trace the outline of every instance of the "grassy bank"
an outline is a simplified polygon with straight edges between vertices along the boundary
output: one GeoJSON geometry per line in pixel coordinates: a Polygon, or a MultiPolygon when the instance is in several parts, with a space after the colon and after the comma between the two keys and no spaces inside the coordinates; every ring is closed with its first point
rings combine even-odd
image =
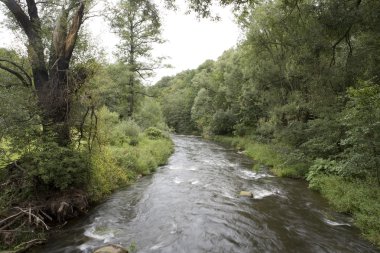
{"type": "Polygon", "coordinates": [[[234,147],[239,150],[244,150],[245,154],[253,159],[258,162],[253,169],[257,169],[261,166],[264,165],[269,167],[273,174],[283,177],[297,178],[301,178],[305,177],[307,170],[308,163],[306,162],[295,161],[292,157],[287,156],[288,147],[281,147],[268,144],[261,143],[247,137],[218,136],[213,137],[214,140],[234,147]]]}
{"type": "Polygon", "coordinates": [[[156,128],[149,128],[144,131],[137,132],[132,136],[117,137],[107,133],[107,138],[102,137],[100,132],[99,143],[93,146],[90,155],[86,147],[75,150],[68,148],[59,148],[50,146],[31,153],[25,153],[15,164],[0,169],[0,188],[2,192],[0,196],[0,250],[13,250],[17,252],[31,246],[28,242],[32,244],[39,244],[48,238],[46,231],[46,226],[55,226],[75,217],[84,212],[91,206],[102,200],[116,190],[129,185],[136,181],[139,177],[153,173],[159,166],[165,164],[173,151],[173,144],[168,135],[156,128]]]}
{"type": "Polygon", "coordinates": [[[353,216],[356,225],[361,229],[363,236],[375,244],[380,248],[380,189],[376,182],[366,182],[358,180],[356,181],[349,181],[337,176],[332,176],[320,175],[312,180],[310,183],[310,188],[319,191],[329,202],[337,211],[350,214],[353,216]]]}
{"type": "Polygon", "coordinates": [[[334,175],[327,175],[321,174],[311,177],[308,173],[312,163],[306,159],[306,162],[297,162],[286,156],[286,147],[277,147],[273,145],[261,143],[247,137],[214,136],[214,140],[234,147],[239,150],[244,150],[246,155],[257,161],[260,164],[254,166],[267,165],[274,174],[281,177],[306,178],[309,182],[309,187],[314,190],[319,191],[337,211],[349,214],[354,218],[356,226],[361,229],[363,236],[371,242],[380,247],[380,189],[377,182],[372,182],[360,180],[350,180],[334,175]]]}
{"type": "Polygon", "coordinates": [[[119,145],[107,145],[102,148],[102,151],[93,156],[92,161],[94,169],[88,186],[88,190],[90,201],[97,201],[101,200],[115,190],[130,184],[134,182],[138,177],[154,173],[157,167],[165,164],[173,151],[173,142],[168,138],[151,138],[145,134],[141,134],[137,139],[133,145],[126,143],[119,145]]]}

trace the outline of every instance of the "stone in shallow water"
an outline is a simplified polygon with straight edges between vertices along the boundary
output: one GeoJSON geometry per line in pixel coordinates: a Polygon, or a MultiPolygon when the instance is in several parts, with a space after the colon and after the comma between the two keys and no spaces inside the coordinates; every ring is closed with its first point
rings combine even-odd
{"type": "Polygon", "coordinates": [[[239,195],[245,197],[251,197],[252,198],[253,197],[253,193],[251,192],[245,191],[241,191],[239,195]]]}
{"type": "Polygon", "coordinates": [[[117,245],[106,245],[108,246],[104,246],[94,251],[94,253],[128,253],[128,251],[122,247],[117,245]]]}

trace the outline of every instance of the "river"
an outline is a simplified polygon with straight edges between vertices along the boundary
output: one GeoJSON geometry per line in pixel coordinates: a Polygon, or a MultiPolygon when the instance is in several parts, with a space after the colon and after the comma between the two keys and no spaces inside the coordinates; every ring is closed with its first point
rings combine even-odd
{"type": "Polygon", "coordinates": [[[70,224],[63,230],[53,235],[47,244],[40,248],[36,248],[35,252],[53,253],[58,252],[90,252],[98,246],[109,243],[120,244],[127,247],[131,245],[139,252],[192,252],[196,253],[209,252],[221,253],[226,252],[277,252],[286,253],[328,252],[339,253],[380,252],[360,237],[359,231],[353,226],[350,218],[332,211],[320,195],[308,189],[304,181],[274,177],[264,170],[256,173],[251,170],[253,162],[243,155],[215,143],[188,136],[173,136],[175,151],[167,165],[162,167],[153,175],[142,178],[132,186],[113,194],[110,198],[90,211],[86,216],[70,224]],[[254,198],[239,197],[239,191],[253,191],[254,198]]]}

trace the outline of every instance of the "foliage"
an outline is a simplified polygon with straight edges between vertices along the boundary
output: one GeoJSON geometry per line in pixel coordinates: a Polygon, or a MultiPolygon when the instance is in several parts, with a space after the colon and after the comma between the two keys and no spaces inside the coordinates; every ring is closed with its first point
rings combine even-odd
{"type": "Polygon", "coordinates": [[[91,171],[90,178],[88,182],[86,182],[88,192],[92,201],[99,201],[114,191],[119,188],[127,185],[133,180],[134,176],[125,166],[124,168],[119,160],[118,154],[111,148],[112,147],[106,147],[102,147],[102,149],[94,149],[91,158],[91,171]]]}
{"type": "Polygon", "coordinates": [[[88,158],[85,154],[75,151],[70,148],[58,146],[55,142],[48,142],[43,144],[36,150],[34,152],[26,153],[19,162],[20,166],[26,170],[33,185],[39,188],[49,191],[62,191],[71,187],[78,188],[82,188],[85,184],[89,176],[89,163],[88,158]]]}
{"type": "Polygon", "coordinates": [[[303,161],[299,159],[291,159],[294,157],[289,157],[289,153],[286,147],[281,147],[269,144],[265,144],[254,140],[247,137],[236,137],[218,136],[214,136],[213,139],[220,142],[233,146],[239,150],[243,150],[246,155],[247,155],[257,162],[254,167],[254,169],[258,169],[262,166],[268,166],[272,172],[278,176],[296,178],[301,178],[305,176],[305,168],[307,168],[307,164],[303,161]]]}
{"type": "MultiPolygon", "coordinates": [[[[121,42],[118,46],[118,56],[121,67],[125,68],[123,80],[118,82],[118,86],[123,90],[123,96],[127,96],[126,101],[128,105],[126,112],[121,114],[122,117],[133,117],[137,106],[138,96],[145,95],[142,88],[141,81],[147,77],[151,76],[154,69],[158,68],[160,64],[160,59],[152,57],[151,53],[154,44],[163,42],[160,37],[161,33],[161,23],[155,3],[149,0],[140,1],[134,0],[119,0],[116,5],[110,8],[113,15],[109,19],[111,27],[119,37],[121,42]]],[[[122,75],[116,75],[117,79],[122,75]]]]}
{"type": "Polygon", "coordinates": [[[380,98],[380,86],[372,83],[365,83],[357,88],[350,88],[348,91],[348,102],[342,113],[342,122],[347,129],[345,138],[341,142],[345,149],[343,154],[344,160],[342,167],[342,175],[346,177],[372,178],[376,178],[380,186],[380,98]]]}
{"type": "MultiPolygon", "coordinates": [[[[162,92],[168,94],[168,96],[162,98],[161,103],[165,120],[168,126],[174,130],[179,133],[192,133],[197,132],[196,124],[191,118],[191,110],[196,93],[190,88],[185,88],[177,91],[173,90],[170,90],[170,93],[164,91],[162,92]]],[[[165,84],[170,87],[165,87],[165,89],[172,89],[171,84],[173,83],[177,84],[177,80],[169,80],[169,83],[165,84]]],[[[190,79],[193,73],[182,73],[185,79],[190,79]]],[[[178,85],[184,84],[182,80],[178,83],[178,85]]]]}
{"type": "Polygon", "coordinates": [[[221,135],[225,135],[232,134],[233,130],[234,130],[234,126],[236,123],[236,117],[233,113],[232,111],[224,111],[218,110],[213,116],[211,124],[211,130],[213,134],[221,135]]]}
{"type": "MultiPolygon", "coordinates": [[[[237,47],[226,51],[215,61],[207,60],[196,69],[162,79],[153,89],[159,97],[167,123],[179,133],[191,133],[186,126],[192,126],[206,137],[212,134],[234,135],[230,137],[215,136],[216,139],[225,141],[241,149],[260,163],[269,165],[276,175],[307,178],[311,187],[322,191],[332,189],[329,185],[321,182],[336,179],[343,188],[354,182],[361,186],[368,184],[371,190],[376,182],[380,186],[380,136],[379,59],[380,18],[376,11],[380,8],[380,1],[288,1],[276,0],[258,2],[239,17],[245,32],[245,38],[237,47]]],[[[380,229],[367,225],[362,227],[369,238],[375,242],[379,240],[380,229]]],[[[362,200],[361,210],[368,209],[369,202],[362,200]]],[[[195,5],[197,9],[208,8],[209,0],[202,5],[195,5]]],[[[356,198],[355,194],[347,194],[347,202],[356,198]]],[[[339,199],[330,196],[331,201],[339,204],[339,199]]]]}
{"type": "Polygon", "coordinates": [[[380,194],[379,187],[376,186],[376,182],[364,182],[360,180],[347,181],[347,180],[339,176],[330,176],[321,174],[316,177],[313,177],[313,182],[311,185],[313,189],[321,190],[321,192],[338,211],[346,213],[352,214],[355,219],[355,224],[362,229],[364,236],[373,242],[380,246],[379,241],[380,222],[378,218],[380,214],[380,194]]]}
{"type": "MultiPolygon", "coordinates": [[[[214,137],[242,149],[261,164],[269,165],[276,175],[301,178],[306,176],[311,188],[321,191],[339,211],[352,213],[366,237],[379,244],[379,215],[380,155],[380,74],[379,15],[380,1],[342,1],[338,0],[314,1],[251,1],[227,0],[215,1],[225,5],[236,4],[237,15],[246,35],[237,47],[226,51],[216,60],[207,60],[196,69],[188,70],[171,77],[165,77],[153,87],[144,88],[142,78],[151,76],[153,69],[160,65],[161,59],[151,57],[152,44],[162,42],[160,37],[161,25],[157,7],[153,1],[120,1],[111,8],[110,24],[121,39],[117,64],[106,64],[91,53],[97,52],[81,27],[92,1],[47,1],[37,2],[8,0],[1,3],[9,18],[6,22],[11,29],[22,33],[28,43],[27,58],[14,51],[0,49],[0,163],[1,185],[12,179],[13,183],[0,197],[0,208],[5,209],[15,203],[20,203],[38,193],[47,195],[73,188],[82,188],[89,194],[90,200],[97,201],[118,188],[127,185],[140,175],[149,174],[166,161],[173,149],[167,134],[167,126],[178,133],[210,135],[215,134],[232,135],[214,137]]],[[[187,0],[188,7],[203,16],[211,16],[210,7],[213,1],[187,0]]],[[[165,0],[172,7],[175,0],[165,0]]]]}
{"type": "MultiPolygon", "coordinates": [[[[160,130],[154,127],[149,127],[143,132],[138,124],[132,120],[121,120],[118,114],[107,109],[109,108],[102,106],[97,114],[98,120],[98,130],[97,137],[91,152],[91,162],[92,168],[90,176],[90,180],[87,186],[92,200],[97,201],[117,189],[127,185],[134,181],[140,175],[146,175],[155,171],[157,167],[165,163],[172,152],[172,142],[168,139],[164,138],[164,133],[160,130]]],[[[153,119],[147,119],[148,122],[153,119]]]]}
{"type": "Polygon", "coordinates": [[[163,132],[159,129],[154,127],[150,127],[145,130],[145,132],[146,136],[150,139],[156,139],[163,138],[165,137],[163,132]]]}
{"type": "Polygon", "coordinates": [[[192,108],[191,111],[191,117],[193,121],[197,124],[198,128],[203,129],[204,134],[208,134],[210,125],[212,120],[212,116],[214,112],[213,106],[212,105],[212,101],[206,89],[202,88],[203,89],[200,89],[195,99],[194,98],[194,103],[192,108]]]}
{"type": "Polygon", "coordinates": [[[167,126],[165,122],[161,106],[157,101],[151,98],[145,98],[143,101],[141,106],[136,113],[134,117],[134,119],[142,129],[145,129],[152,126],[158,128],[162,130],[167,130],[167,126]]]}

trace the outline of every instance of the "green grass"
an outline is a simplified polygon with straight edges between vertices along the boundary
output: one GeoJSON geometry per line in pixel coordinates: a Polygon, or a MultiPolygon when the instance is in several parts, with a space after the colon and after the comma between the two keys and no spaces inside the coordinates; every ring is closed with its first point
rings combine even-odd
{"type": "MultiPolygon", "coordinates": [[[[349,181],[337,176],[319,175],[310,182],[310,187],[314,190],[318,190],[329,202],[337,211],[349,214],[353,216],[356,225],[362,232],[363,236],[371,242],[380,247],[380,188],[376,182],[360,181],[349,181]]],[[[304,177],[308,171],[309,165],[308,161],[304,163],[299,161],[293,162],[285,153],[286,148],[257,142],[247,137],[214,136],[214,140],[234,147],[239,150],[244,150],[246,155],[259,162],[255,166],[267,165],[276,176],[296,178],[304,177]]]]}
{"type": "Polygon", "coordinates": [[[273,173],[278,176],[284,177],[299,178],[303,178],[305,175],[308,167],[305,163],[298,161],[293,161],[286,153],[286,147],[275,147],[274,145],[257,142],[247,137],[216,136],[214,136],[213,139],[218,142],[224,143],[232,146],[239,150],[244,150],[245,154],[250,157],[257,162],[254,167],[254,169],[257,169],[263,165],[268,166],[273,173]]]}
{"type": "Polygon", "coordinates": [[[118,145],[107,145],[98,150],[95,151],[92,156],[92,171],[90,181],[88,185],[88,189],[90,196],[90,200],[95,201],[95,202],[103,199],[103,198],[119,188],[126,186],[134,182],[140,175],[148,175],[154,172],[157,168],[157,167],[165,164],[173,151],[173,144],[171,140],[167,138],[163,138],[151,139],[141,133],[138,143],[135,145],[130,145],[126,143],[118,145]]]}
{"type": "Polygon", "coordinates": [[[320,175],[315,179],[313,188],[319,190],[325,198],[327,198],[331,205],[335,207],[337,211],[350,214],[354,217],[355,223],[361,230],[364,237],[375,244],[380,248],[380,188],[376,182],[353,181],[349,181],[337,176],[332,176],[320,175]]]}
{"type": "Polygon", "coordinates": [[[173,146],[172,142],[168,139],[164,138],[156,139],[151,139],[144,137],[135,148],[137,153],[139,154],[136,165],[136,170],[142,174],[142,175],[146,175],[151,173],[155,171],[157,167],[166,164],[168,157],[172,154],[173,150],[173,146]]]}

